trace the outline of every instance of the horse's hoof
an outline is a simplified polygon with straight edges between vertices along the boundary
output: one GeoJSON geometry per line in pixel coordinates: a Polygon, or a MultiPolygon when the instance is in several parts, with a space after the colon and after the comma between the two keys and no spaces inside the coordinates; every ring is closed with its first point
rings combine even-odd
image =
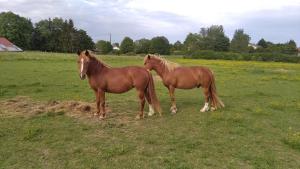
{"type": "Polygon", "coordinates": [[[200,111],[200,112],[204,113],[202,112],[207,112],[209,110],[207,109],[202,108],[200,111]]]}
{"type": "Polygon", "coordinates": [[[92,114],[95,116],[96,116],[100,115],[97,113],[92,114]]]}
{"type": "Polygon", "coordinates": [[[154,112],[150,112],[149,111],[148,116],[153,116],[154,114],[154,112]]]}
{"type": "Polygon", "coordinates": [[[217,108],[213,107],[212,106],[210,110],[213,111],[217,110],[217,108]]]}
{"type": "Polygon", "coordinates": [[[143,119],[145,117],[138,114],[135,119],[138,120],[143,119]]]}
{"type": "Polygon", "coordinates": [[[105,118],[105,116],[104,115],[100,115],[99,118],[100,120],[104,120],[105,118]]]}
{"type": "Polygon", "coordinates": [[[176,114],[177,112],[177,108],[176,107],[172,107],[170,108],[171,114],[176,114]]]}

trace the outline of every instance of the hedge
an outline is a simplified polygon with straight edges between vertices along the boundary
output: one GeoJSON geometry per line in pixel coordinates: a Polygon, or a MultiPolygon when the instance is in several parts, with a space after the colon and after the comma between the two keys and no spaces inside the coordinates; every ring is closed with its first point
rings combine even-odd
{"type": "Polygon", "coordinates": [[[198,51],[189,52],[183,57],[185,58],[198,59],[212,59],[231,60],[242,60],[251,61],[249,60],[256,61],[268,61],[279,62],[283,62],[300,63],[300,57],[296,55],[290,55],[278,53],[244,53],[224,52],[218,52],[206,50],[196,50],[198,51]]]}

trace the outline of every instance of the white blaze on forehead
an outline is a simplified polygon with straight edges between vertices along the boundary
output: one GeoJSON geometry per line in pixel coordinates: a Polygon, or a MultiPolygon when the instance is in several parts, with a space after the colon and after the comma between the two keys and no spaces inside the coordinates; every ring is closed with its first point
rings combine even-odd
{"type": "Polygon", "coordinates": [[[81,66],[80,73],[82,73],[84,64],[82,63],[84,63],[84,59],[82,57],[80,61],[81,62],[81,66]]]}

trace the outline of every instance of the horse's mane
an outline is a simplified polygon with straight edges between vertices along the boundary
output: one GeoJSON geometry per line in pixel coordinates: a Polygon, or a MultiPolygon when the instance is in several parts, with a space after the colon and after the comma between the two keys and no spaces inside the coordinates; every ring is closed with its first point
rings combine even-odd
{"type": "Polygon", "coordinates": [[[150,54],[149,54],[145,56],[144,61],[145,63],[147,58],[148,60],[148,56],[150,56],[152,58],[159,60],[161,64],[162,64],[170,71],[172,71],[176,68],[181,66],[180,64],[170,61],[158,55],[150,54]]]}
{"type": "Polygon", "coordinates": [[[111,68],[111,66],[107,64],[100,59],[96,58],[96,57],[90,50],[89,52],[89,56],[90,60],[91,60],[98,63],[99,64],[100,64],[108,68],[111,68]]]}

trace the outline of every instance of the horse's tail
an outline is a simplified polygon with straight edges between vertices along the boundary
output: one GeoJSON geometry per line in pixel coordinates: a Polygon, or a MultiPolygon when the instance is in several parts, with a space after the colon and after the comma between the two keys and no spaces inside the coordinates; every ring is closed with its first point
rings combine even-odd
{"type": "Polygon", "coordinates": [[[209,88],[210,96],[212,104],[215,108],[219,108],[218,107],[220,108],[225,107],[224,103],[223,103],[219,97],[218,97],[215,83],[215,79],[213,73],[212,74],[211,80],[212,78],[211,84],[209,88]]]}
{"type": "Polygon", "coordinates": [[[147,99],[151,99],[147,101],[150,103],[148,104],[152,104],[154,108],[155,111],[159,112],[160,116],[162,111],[162,110],[159,102],[157,98],[156,92],[155,91],[155,87],[153,78],[150,72],[149,73],[149,80],[148,85],[146,91],[147,93],[146,94],[150,97],[147,99]]]}

